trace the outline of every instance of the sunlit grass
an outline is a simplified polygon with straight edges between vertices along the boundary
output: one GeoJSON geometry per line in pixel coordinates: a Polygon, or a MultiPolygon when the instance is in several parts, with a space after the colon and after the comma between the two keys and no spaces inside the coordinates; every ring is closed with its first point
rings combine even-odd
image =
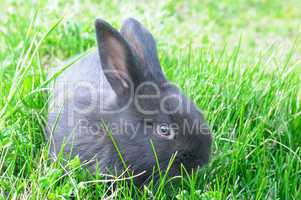
{"type": "Polygon", "coordinates": [[[207,0],[202,4],[193,0],[157,2],[148,4],[119,3],[114,1],[104,1],[98,4],[91,1],[83,4],[75,3],[47,3],[41,0],[38,5],[27,2],[1,2],[0,6],[8,9],[0,14],[0,30],[0,193],[2,199],[20,199],[28,197],[35,199],[49,199],[68,198],[95,199],[113,197],[117,199],[148,198],[165,199],[175,198],[182,199],[301,199],[301,189],[301,137],[300,80],[300,26],[301,8],[300,1],[267,1],[261,2],[251,1],[247,3],[227,1],[218,2],[207,0]],[[83,53],[95,45],[93,25],[95,16],[102,16],[118,28],[125,15],[137,16],[154,34],[158,41],[161,63],[169,79],[176,84],[202,109],[212,128],[214,138],[212,159],[207,166],[189,176],[183,171],[183,178],[176,178],[173,185],[166,184],[171,181],[163,176],[158,187],[152,183],[140,189],[118,176],[115,185],[104,183],[107,176],[100,173],[93,175],[86,171],[77,157],[66,162],[61,156],[56,162],[52,162],[48,156],[48,146],[44,136],[48,99],[47,88],[53,77],[47,76],[47,68],[57,65],[61,61],[83,53]]]}

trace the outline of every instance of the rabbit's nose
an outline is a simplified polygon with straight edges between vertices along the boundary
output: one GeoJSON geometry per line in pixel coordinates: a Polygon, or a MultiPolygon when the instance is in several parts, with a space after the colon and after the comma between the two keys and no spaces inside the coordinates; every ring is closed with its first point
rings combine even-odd
{"type": "Polygon", "coordinates": [[[197,137],[191,137],[190,140],[189,145],[185,146],[185,150],[181,151],[179,158],[180,160],[186,168],[190,169],[192,168],[196,168],[201,166],[208,162],[209,158],[211,143],[211,138],[210,134],[202,137],[195,136],[197,137]]]}
{"type": "Polygon", "coordinates": [[[199,154],[200,153],[190,152],[191,151],[182,153],[180,160],[180,161],[185,167],[188,170],[202,166],[207,162],[207,155],[199,154]]]}
{"type": "Polygon", "coordinates": [[[190,152],[186,152],[182,154],[182,159],[185,160],[189,160],[195,157],[195,155],[194,155],[190,152]]]}

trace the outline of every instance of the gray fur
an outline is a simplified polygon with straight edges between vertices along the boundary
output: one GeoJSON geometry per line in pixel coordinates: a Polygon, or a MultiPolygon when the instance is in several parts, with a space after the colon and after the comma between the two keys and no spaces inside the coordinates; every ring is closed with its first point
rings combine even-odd
{"type": "Polygon", "coordinates": [[[114,171],[121,172],[124,168],[109,134],[104,128],[104,124],[108,127],[126,163],[135,174],[145,171],[147,172],[135,179],[137,185],[143,184],[151,174],[155,163],[155,157],[149,141],[153,142],[162,170],[166,169],[168,162],[172,155],[177,152],[176,160],[169,174],[174,175],[179,174],[179,167],[181,163],[189,170],[205,164],[209,158],[211,142],[211,137],[209,129],[201,113],[192,102],[185,97],[176,86],[171,85],[164,76],[157,55],[156,45],[152,35],[136,19],[129,19],[124,22],[120,33],[102,20],[97,19],[95,23],[98,46],[98,50],[88,55],[65,71],[57,78],[52,91],[53,95],[49,105],[48,137],[51,143],[51,153],[57,155],[61,149],[67,154],[78,155],[83,162],[95,159],[89,166],[93,171],[97,162],[102,172],[114,171]],[[157,135],[154,127],[162,123],[179,125],[179,129],[175,129],[176,133],[174,139],[168,140],[157,135]],[[150,82],[160,90],[158,96],[139,99],[139,95],[150,95],[154,93],[152,87],[144,86],[138,91],[139,86],[147,81],[150,82]],[[159,110],[155,113],[141,112],[132,100],[125,109],[122,109],[129,99],[136,100],[143,110],[159,110]],[[166,99],[166,111],[172,111],[177,106],[176,112],[167,113],[158,107],[165,97],[173,97],[166,99]],[[191,131],[184,130],[186,124],[193,126],[196,121],[198,126],[191,131]],[[112,72],[108,73],[107,70],[116,70],[112,72]],[[87,85],[94,89],[88,90],[87,85]],[[127,87],[130,82],[132,87],[127,87]],[[125,73],[126,77],[120,76],[125,73]]]}

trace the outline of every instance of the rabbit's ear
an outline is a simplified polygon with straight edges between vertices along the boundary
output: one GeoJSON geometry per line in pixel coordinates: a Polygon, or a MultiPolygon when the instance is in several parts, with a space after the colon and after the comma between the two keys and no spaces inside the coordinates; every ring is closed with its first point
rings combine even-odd
{"type": "Polygon", "coordinates": [[[122,35],[129,44],[131,48],[135,54],[139,59],[140,63],[143,64],[144,70],[148,72],[147,75],[152,77],[147,77],[147,79],[155,80],[159,83],[163,83],[167,81],[162,71],[158,57],[157,52],[156,43],[151,33],[136,20],[132,18],[127,18],[123,23],[121,30],[122,35]]]}
{"type": "Polygon", "coordinates": [[[99,55],[100,55],[101,64],[105,75],[112,87],[115,92],[119,95],[124,95],[128,93],[132,87],[138,86],[139,77],[141,77],[137,68],[136,59],[132,51],[126,40],[122,37],[120,33],[105,21],[101,19],[96,19],[95,24],[99,55]]]}

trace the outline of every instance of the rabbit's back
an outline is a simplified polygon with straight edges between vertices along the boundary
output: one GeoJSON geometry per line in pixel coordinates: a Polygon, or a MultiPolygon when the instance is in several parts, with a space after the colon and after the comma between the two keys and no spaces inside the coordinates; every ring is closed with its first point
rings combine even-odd
{"type": "MultiPolygon", "coordinates": [[[[110,85],[106,79],[101,68],[100,59],[97,51],[88,55],[62,72],[52,85],[50,93],[51,93],[49,104],[48,129],[48,137],[51,143],[51,153],[57,154],[61,149],[64,143],[64,151],[75,155],[79,155],[85,160],[89,159],[94,156],[97,152],[101,152],[105,154],[105,138],[99,126],[99,121],[101,120],[104,110],[114,104],[116,96],[110,85]]],[[[53,70],[54,72],[61,69],[61,66],[53,70]]],[[[104,155],[100,159],[105,159],[104,155]]]]}

